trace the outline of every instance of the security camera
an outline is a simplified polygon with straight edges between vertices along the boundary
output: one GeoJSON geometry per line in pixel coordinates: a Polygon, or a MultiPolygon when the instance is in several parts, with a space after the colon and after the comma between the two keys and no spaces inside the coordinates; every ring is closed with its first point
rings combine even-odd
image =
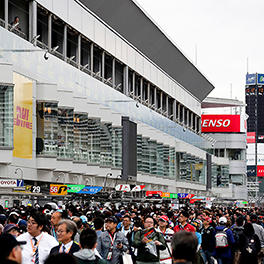
{"type": "Polygon", "coordinates": [[[140,103],[136,102],[136,107],[139,108],[139,104],[140,103]]]}
{"type": "Polygon", "coordinates": [[[48,60],[49,56],[48,57],[48,52],[47,50],[44,54],[44,59],[47,60],[48,60]]]}
{"type": "Polygon", "coordinates": [[[186,130],[185,126],[184,128],[183,126],[183,132],[187,131],[186,130]]]}
{"type": "Polygon", "coordinates": [[[214,147],[214,143],[212,143],[211,146],[214,147]]]}

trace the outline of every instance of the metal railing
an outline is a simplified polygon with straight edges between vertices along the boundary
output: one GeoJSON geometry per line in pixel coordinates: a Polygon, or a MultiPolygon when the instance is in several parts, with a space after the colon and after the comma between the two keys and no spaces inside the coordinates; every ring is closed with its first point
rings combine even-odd
{"type": "Polygon", "coordinates": [[[5,27],[5,21],[4,20],[0,18],[0,26],[5,27]]]}

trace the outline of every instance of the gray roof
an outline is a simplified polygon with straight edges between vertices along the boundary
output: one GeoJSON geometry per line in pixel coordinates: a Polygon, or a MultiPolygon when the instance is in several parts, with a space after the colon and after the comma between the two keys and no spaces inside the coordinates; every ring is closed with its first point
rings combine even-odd
{"type": "Polygon", "coordinates": [[[215,88],[206,78],[183,54],[169,38],[165,34],[144,12],[140,7],[131,0],[78,0],[81,2],[87,7],[140,51],[192,94],[201,101],[215,88]]]}

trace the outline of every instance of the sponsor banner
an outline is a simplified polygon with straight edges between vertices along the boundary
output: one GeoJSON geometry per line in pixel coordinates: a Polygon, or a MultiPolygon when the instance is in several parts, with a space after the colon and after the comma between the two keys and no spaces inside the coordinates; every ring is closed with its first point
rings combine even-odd
{"type": "Polygon", "coordinates": [[[145,185],[137,185],[133,186],[135,185],[130,185],[131,191],[134,192],[140,191],[144,189],[145,187],[145,185]]]}
{"type": "Polygon", "coordinates": [[[5,179],[4,179],[1,179],[0,182],[0,188],[8,188],[23,187],[24,185],[24,181],[22,180],[5,179]]]}
{"type": "Polygon", "coordinates": [[[67,195],[67,185],[51,184],[50,185],[50,194],[53,195],[67,195]]]}
{"type": "Polygon", "coordinates": [[[247,165],[250,166],[256,165],[256,161],[255,148],[255,144],[247,144],[247,150],[246,155],[247,165]]]}
{"type": "Polygon", "coordinates": [[[264,84],[264,74],[257,74],[257,84],[264,84]]]}
{"type": "Polygon", "coordinates": [[[264,144],[262,143],[258,143],[257,146],[257,165],[264,165],[264,144]]]}
{"type": "Polygon", "coordinates": [[[70,193],[79,193],[84,187],[85,189],[85,185],[67,185],[67,192],[70,193]]]}
{"type": "Polygon", "coordinates": [[[103,187],[97,186],[86,186],[78,193],[85,194],[95,194],[99,192],[103,189],[103,187]]]}
{"type": "Polygon", "coordinates": [[[186,197],[186,199],[191,199],[196,195],[192,194],[189,193],[186,197]]]}
{"type": "Polygon", "coordinates": [[[247,132],[247,143],[255,143],[256,141],[256,132],[247,132]]]}
{"type": "Polygon", "coordinates": [[[33,82],[29,79],[21,75],[15,73],[13,74],[14,88],[14,134],[13,139],[14,137],[14,143],[13,156],[19,158],[28,159],[32,159],[32,94],[33,82]]]}
{"type": "Polygon", "coordinates": [[[176,193],[170,193],[170,198],[173,199],[178,199],[178,194],[176,193]]]}
{"type": "Polygon", "coordinates": [[[219,133],[224,132],[240,132],[240,115],[202,115],[201,118],[202,122],[201,127],[203,133],[207,132],[208,133],[215,132],[219,133]]]}
{"type": "Polygon", "coordinates": [[[262,165],[258,166],[257,167],[257,176],[260,177],[264,177],[264,166],[260,166],[262,165]]]}
{"type": "Polygon", "coordinates": [[[160,195],[158,196],[162,197],[162,193],[164,192],[160,191],[146,191],[146,196],[149,197],[160,195]]]}
{"type": "Polygon", "coordinates": [[[254,165],[250,166],[247,166],[247,176],[251,176],[254,177],[252,176],[256,177],[256,166],[252,166],[254,165]]]}
{"type": "Polygon", "coordinates": [[[130,192],[131,188],[130,190],[130,185],[128,184],[120,184],[116,186],[115,189],[117,191],[119,191],[130,192]]]}
{"type": "Polygon", "coordinates": [[[246,77],[246,85],[255,85],[256,83],[256,74],[247,74],[246,77]]]}
{"type": "Polygon", "coordinates": [[[188,193],[178,193],[178,198],[181,199],[185,199],[188,195],[188,193]]]}
{"type": "Polygon", "coordinates": [[[162,198],[170,198],[170,193],[168,192],[163,192],[162,194],[162,198]]]}

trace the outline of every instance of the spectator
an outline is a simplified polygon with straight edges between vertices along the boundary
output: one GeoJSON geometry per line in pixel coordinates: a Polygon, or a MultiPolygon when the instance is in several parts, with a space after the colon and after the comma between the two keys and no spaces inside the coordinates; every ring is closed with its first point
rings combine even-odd
{"type": "Polygon", "coordinates": [[[96,217],[94,220],[94,227],[97,235],[97,239],[98,238],[101,236],[103,227],[104,227],[104,219],[101,217],[96,217]]]}
{"type": "Polygon", "coordinates": [[[57,230],[57,236],[58,240],[60,243],[60,245],[56,246],[51,249],[50,254],[64,253],[71,254],[75,253],[75,252],[79,251],[80,248],[77,243],[76,244],[73,240],[75,236],[77,231],[77,227],[75,223],[71,220],[67,219],[64,219],[59,222],[57,230]]]}
{"type": "Polygon", "coordinates": [[[15,237],[10,234],[2,234],[0,237],[0,263],[3,264],[21,264],[22,262],[22,257],[20,245],[26,244],[26,242],[24,241],[17,241],[15,237]]]}
{"type": "Polygon", "coordinates": [[[101,258],[100,256],[96,255],[97,236],[95,231],[89,228],[83,230],[80,236],[80,241],[81,249],[73,254],[76,258],[78,264],[102,264],[107,263],[107,261],[102,259],[101,258]]]}
{"type": "Polygon", "coordinates": [[[54,237],[43,231],[46,225],[46,219],[43,214],[35,210],[31,212],[28,222],[27,228],[27,232],[17,237],[17,241],[26,241],[27,243],[24,247],[23,245],[22,254],[23,264],[29,264],[36,263],[43,264],[48,255],[49,255],[50,249],[59,244],[54,237]]]}
{"type": "Polygon", "coordinates": [[[59,209],[58,211],[54,212],[51,217],[51,234],[58,242],[57,235],[57,231],[56,233],[58,225],[58,224],[62,219],[62,213],[59,209]]]}
{"type": "Polygon", "coordinates": [[[80,235],[84,228],[82,221],[80,218],[81,217],[73,217],[73,219],[72,219],[75,223],[77,227],[77,231],[75,237],[74,236],[74,241],[79,244],[80,240],[80,235]]]}
{"type": "Polygon", "coordinates": [[[106,219],[106,231],[102,233],[98,240],[97,250],[102,257],[103,259],[107,260],[107,263],[116,264],[120,263],[120,260],[122,253],[127,251],[128,247],[128,242],[126,238],[122,232],[116,230],[116,228],[118,223],[117,218],[112,216],[106,219]]]}
{"type": "Polygon", "coordinates": [[[195,228],[191,225],[188,223],[189,213],[186,211],[182,211],[179,216],[178,219],[179,224],[175,226],[174,231],[174,232],[178,232],[182,230],[184,230],[190,232],[195,232],[195,228]]]}
{"type": "Polygon", "coordinates": [[[17,225],[13,224],[7,224],[4,228],[3,233],[8,233],[14,236],[15,237],[16,237],[21,234],[19,232],[19,227],[18,229],[17,225]]]}
{"type": "Polygon", "coordinates": [[[45,260],[44,264],[77,264],[75,259],[72,255],[64,253],[60,253],[62,254],[49,255],[47,259],[45,260]]]}
{"type": "Polygon", "coordinates": [[[127,235],[133,228],[132,224],[131,223],[131,217],[129,215],[125,215],[123,218],[122,223],[120,230],[123,234],[124,233],[125,236],[127,236],[127,235]]]}
{"type": "Polygon", "coordinates": [[[154,227],[154,219],[150,216],[146,216],[144,222],[144,230],[140,230],[136,232],[134,241],[133,242],[133,246],[138,249],[137,258],[137,263],[143,264],[144,263],[160,263],[160,250],[165,250],[166,248],[165,241],[163,235],[159,232],[156,231],[154,227]]]}
{"type": "Polygon", "coordinates": [[[172,241],[172,252],[173,262],[174,264],[187,263],[193,263],[194,260],[196,256],[196,249],[197,251],[198,243],[197,238],[194,233],[182,230],[178,232],[173,236],[172,241]]]}

